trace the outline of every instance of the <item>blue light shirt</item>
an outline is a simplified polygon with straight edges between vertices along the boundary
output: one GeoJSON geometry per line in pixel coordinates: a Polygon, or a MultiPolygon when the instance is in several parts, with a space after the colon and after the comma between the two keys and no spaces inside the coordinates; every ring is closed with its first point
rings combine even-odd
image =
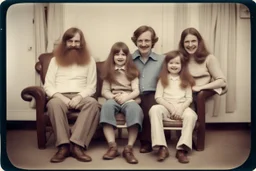
{"type": "Polygon", "coordinates": [[[139,83],[140,93],[143,94],[149,91],[156,91],[156,87],[158,79],[159,74],[161,70],[162,64],[166,56],[157,54],[151,51],[151,52],[147,61],[145,63],[143,60],[139,52],[139,50],[136,50],[132,55],[133,60],[138,69],[140,73],[139,83]]]}

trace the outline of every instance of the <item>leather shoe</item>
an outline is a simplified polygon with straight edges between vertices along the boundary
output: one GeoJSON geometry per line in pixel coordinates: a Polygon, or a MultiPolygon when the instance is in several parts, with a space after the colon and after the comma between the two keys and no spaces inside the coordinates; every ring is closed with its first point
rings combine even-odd
{"type": "Polygon", "coordinates": [[[71,153],[72,157],[76,158],[78,161],[87,162],[88,162],[92,161],[91,157],[86,154],[85,153],[83,147],[79,146],[80,145],[73,144],[71,149],[71,153]]]}
{"type": "Polygon", "coordinates": [[[160,161],[164,161],[169,155],[168,148],[164,147],[166,146],[162,146],[159,148],[158,155],[158,159],[156,160],[160,161]]]}
{"type": "Polygon", "coordinates": [[[109,147],[108,151],[103,155],[103,159],[108,160],[114,159],[116,157],[120,155],[120,153],[118,151],[117,147],[109,147]]]}
{"type": "Polygon", "coordinates": [[[50,162],[55,163],[61,162],[65,160],[66,158],[70,156],[70,149],[69,144],[62,144],[64,145],[60,145],[58,148],[58,150],[56,154],[51,158],[50,162]]]}
{"type": "Polygon", "coordinates": [[[137,164],[138,162],[138,161],[135,157],[133,153],[133,150],[131,146],[125,146],[123,153],[123,157],[125,158],[128,163],[133,164],[137,164]]]}
{"type": "Polygon", "coordinates": [[[186,151],[182,150],[177,150],[176,155],[176,157],[180,163],[189,163],[189,159],[187,157],[186,151]]]}
{"type": "Polygon", "coordinates": [[[152,151],[152,148],[150,143],[144,143],[146,144],[142,144],[140,148],[140,153],[148,153],[152,151]]]}

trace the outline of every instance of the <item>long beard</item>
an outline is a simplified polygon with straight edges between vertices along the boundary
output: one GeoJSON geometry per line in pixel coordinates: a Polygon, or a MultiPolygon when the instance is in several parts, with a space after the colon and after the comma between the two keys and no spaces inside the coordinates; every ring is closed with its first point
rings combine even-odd
{"type": "Polygon", "coordinates": [[[63,54],[62,59],[59,60],[60,65],[64,66],[68,66],[73,64],[77,64],[81,65],[85,64],[85,59],[82,49],[74,47],[70,47],[72,48],[66,48],[63,54]]]}

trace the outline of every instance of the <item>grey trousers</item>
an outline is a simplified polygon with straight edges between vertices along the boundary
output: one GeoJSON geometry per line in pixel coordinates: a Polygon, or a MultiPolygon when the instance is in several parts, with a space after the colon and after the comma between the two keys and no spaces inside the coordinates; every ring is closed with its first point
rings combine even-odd
{"type": "Polygon", "coordinates": [[[100,124],[107,123],[114,126],[116,129],[116,122],[115,115],[120,112],[124,114],[125,115],[127,127],[134,126],[132,125],[138,124],[139,126],[139,131],[143,130],[142,129],[143,113],[143,112],[139,105],[134,101],[124,103],[123,105],[118,104],[115,100],[111,99],[109,99],[103,104],[100,115],[100,124]]]}
{"type": "MultiPolygon", "coordinates": [[[[50,118],[51,123],[53,127],[54,133],[56,137],[56,146],[63,144],[72,142],[87,149],[88,149],[89,144],[95,132],[99,122],[100,113],[99,112],[100,107],[99,103],[93,98],[91,97],[87,97],[82,99],[82,101],[78,104],[78,108],[80,112],[77,119],[75,123],[70,130],[70,126],[68,122],[67,116],[68,108],[59,98],[52,98],[47,104],[48,114],[50,118]]],[[[64,95],[67,97],[71,98],[75,96],[76,95],[64,95]]]]}

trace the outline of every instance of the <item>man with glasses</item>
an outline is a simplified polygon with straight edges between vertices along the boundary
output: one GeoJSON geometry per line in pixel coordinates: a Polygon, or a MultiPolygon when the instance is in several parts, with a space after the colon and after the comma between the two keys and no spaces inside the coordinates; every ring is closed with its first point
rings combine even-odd
{"type": "MultiPolygon", "coordinates": [[[[159,74],[161,69],[164,58],[164,55],[160,55],[153,52],[152,50],[154,46],[158,39],[154,30],[152,27],[143,25],[136,29],[133,34],[132,40],[138,49],[132,54],[133,60],[138,68],[140,72],[140,77],[139,82],[140,90],[141,104],[140,104],[144,114],[144,118],[142,127],[142,131],[139,136],[141,145],[140,150],[141,153],[147,153],[152,151],[151,136],[151,128],[149,116],[148,112],[152,105],[156,104],[155,98],[154,98],[159,74]]],[[[164,148],[159,151],[161,155],[166,155],[168,151],[164,148]]]]}
{"type": "Polygon", "coordinates": [[[54,51],[54,56],[51,60],[46,75],[44,88],[47,95],[50,99],[47,105],[48,113],[56,138],[56,145],[58,149],[57,153],[49,160],[54,163],[61,162],[70,155],[80,161],[87,162],[92,160],[90,156],[85,153],[92,138],[96,130],[99,120],[99,104],[95,99],[91,97],[96,91],[96,64],[93,58],[90,57],[82,31],[77,28],[70,28],[63,34],[62,41],[54,51]],[[76,121],[71,130],[68,123],[67,114],[70,109],[80,110],[76,121]]]}

